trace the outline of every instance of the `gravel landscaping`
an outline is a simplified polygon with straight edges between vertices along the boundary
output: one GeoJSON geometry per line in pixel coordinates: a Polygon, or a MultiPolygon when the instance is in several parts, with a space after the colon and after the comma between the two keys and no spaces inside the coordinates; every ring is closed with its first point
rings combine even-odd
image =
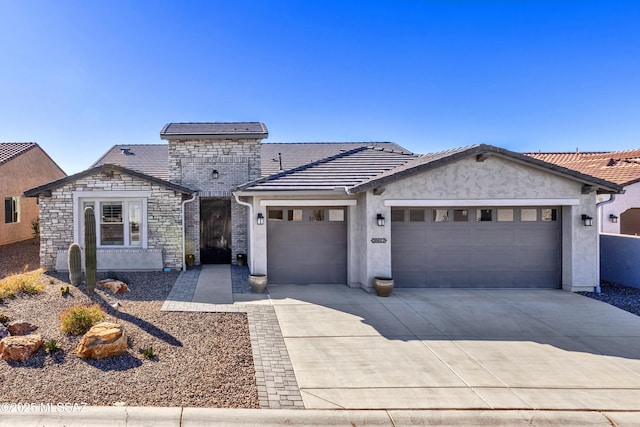
{"type": "Polygon", "coordinates": [[[37,269],[40,265],[39,260],[39,240],[35,238],[7,245],[0,245],[0,279],[12,274],[22,272],[26,268],[29,270],[37,269]]]}
{"type": "Polygon", "coordinates": [[[640,289],[638,288],[628,287],[610,283],[603,283],[601,286],[601,294],[581,292],[580,294],[609,304],[634,314],[640,317],[640,289]]]}
{"type": "MultiPolygon", "coordinates": [[[[43,294],[32,296],[20,296],[0,303],[0,314],[5,314],[12,320],[26,320],[39,326],[35,333],[41,334],[45,342],[55,338],[62,346],[62,351],[47,356],[42,348],[26,362],[0,362],[0,401],[11,403],[85,403],[91,405],[106,405],[220,407],[259,408],[259,403],[246,313],[189,313],[161,312],[160,309],[178,275],[177,271],[147,273],[116,273],[118,279],[129,284],[131,292],[117,296],[104,289],[97,289],[93,296],[86,295],[84,286],[70,288],[70,296],[61,296],[60,287],[69,285],[67,275],[57,273],[42,276],[47,285],[43,294]],[[130,348],[124,355],[100,360],[84,360],[72,353],[81,338],[67,335],[60,331],[60,314],[67,308],[76,304],[89,305],[99,303],[107,314],[107,322],[116,320],[124,326],[130,348]],[[157,358],[147,360],[140,351],[151,346],[157,358]],[[123,306],[118,313],[110,306],[118,300],[123,306]]],[[[105,278],[107,274],[99,274],[98,279],[105,278]]]]}

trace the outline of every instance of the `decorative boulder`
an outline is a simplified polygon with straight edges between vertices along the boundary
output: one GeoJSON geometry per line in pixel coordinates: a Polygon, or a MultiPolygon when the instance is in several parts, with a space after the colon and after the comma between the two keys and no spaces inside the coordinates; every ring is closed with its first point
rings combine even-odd
{"type": "Polygon", "coordinates": [[[9,332],[7,328],[7,327],[2,324],[0,324],[0,340],[8,336],[9,336],[9,332]]]}
{"type": "Polygon", "coordinates": [[[82,358],[99,359],[120,355],[127,351],[127,340],[122,325],[110,322],[102,322],[93,326],[82,338],[75,351],[78,356],[82,358]]]}
{"type": "Polygon", "coordinates": [[[6,361],[20,361],[24,362],[28,360],[28,358],[42,346],[43,342],[42,337],[38,334],[31,334],[33,335],[15,336],[10,336],[3,338],[0,342],[0,358],[6,361]]]}
{"type": "Polygon", "coordinates": [[[105,279],[97,282],[98,287],[103,287],[109,289],[112,293],[117,294],[121,294],[129,292],[129,288],[128,288],[127,284],[121,281],[113,279],[105,279]]]}
{"type": "Polygon", "coordinates": [[[6,325],[9,332],[12,336],[27,335],[34,331],[38,328],[37,326],[25,321],[18,320],[9,323],[6,325]]]}

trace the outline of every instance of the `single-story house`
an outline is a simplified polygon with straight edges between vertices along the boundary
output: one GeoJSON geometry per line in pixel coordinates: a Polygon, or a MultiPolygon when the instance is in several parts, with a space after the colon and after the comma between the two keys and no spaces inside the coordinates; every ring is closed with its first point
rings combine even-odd
{"type": "Polygon", "coordinates": [[[11,143],[0,143],[0,246],[32,238],[34,234],[32,223],[38,219],[38,207],[35,199],[23,198],[22,195],[25,190],[67,176],[64,172],[36,142],[13,142],[11,143]]]}
{"type": "Polygon", "coordinates": [[[596,195],[622,191],[617,184],[498,147],[483,144],[418,156],[393,143],[262,143],[269,135],[264,123],[242,123],[169,123],[159,133],[166,145],[115,145],[87,171],[26,191],[27,196],[38,197],[43,221],[41,260],[46,268],[66,269],[66,249],[73,240],[82,243],[82,210],[88,205],[95,207],[98,235],[98,268],[102,270],[184,268],[185,255],[192,255],[196,263],[233,263],[247,256],[251,272],[267,274],[272,284],[344,284],[369,290],[375,276],[393,276],[397,287],[563,288],[570,291],[593,290],[598,284],[597,229],[589,224],[596,215],[596,195]]]}
{"type": "Polygon", "coordinates": [[[531,157],[597,177],[621,185],[624,189],[624,193],[616,195],[602,195],[598,197],[599,205],[600,231],[604,233],[635,235],[640,235],[640,150],[601,152],[588,152],[528,153],[531,157]]]}

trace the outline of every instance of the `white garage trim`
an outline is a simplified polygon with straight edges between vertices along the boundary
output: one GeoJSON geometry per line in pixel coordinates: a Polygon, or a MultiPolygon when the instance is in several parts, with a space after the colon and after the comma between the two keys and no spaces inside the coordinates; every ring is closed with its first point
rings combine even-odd
{"type": "Polygon", "coordinates": [[[430,207],[447,206],[452,207],[499,206],[575,206],[580,205],[580,199],[434,199],[412,200],[400,199],[396,200],[390,199],[384,200],[384,206],[395,207],[430,207]]]}
{"type": "Polygon", "coordinates": [[[311,206],[353,206],[357,205],[357,200],[352,199],[350,200],[338,200],[340,199],[332,200],[300,200],[290,199],[284,200],[260,200],[260,206],[304,206],[302,207],[311,206]]]}

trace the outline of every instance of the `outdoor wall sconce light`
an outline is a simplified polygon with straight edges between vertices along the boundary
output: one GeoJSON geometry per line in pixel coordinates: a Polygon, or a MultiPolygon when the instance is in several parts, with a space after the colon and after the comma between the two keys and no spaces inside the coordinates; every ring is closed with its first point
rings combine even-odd
{"type": "Polygon", "coordinates": [[[382,214],[377,214],[376,221],[378,226],[384,226],[385,222],[385,219],[382,214]]]}
{"type": "Polygon", "coordinates": [[[264,223],[264,217],[262,213],[258,213],[257,216],[257,224],[259,225],[263,225],[264,223]]]}
{"type": "Polygon", "coordinates": [[[614,215],[615,214],[610,214],[609,217],[611,223],[617,223],[618,221],[618,216],[614,215]]]}
{"type": "Polygon", "coordinates": [[[219,174],[218,170],[213,170],[212,174],[212,178],[214,179],[218,179],[219,178],[219,174]]]}
{"type": "Polygon", "coordinates": [[[584,224],[584,226],[592,226],[593,224],[593,218],[585,214],[582,214],[582,217],[581,217],[584,224]]]}

